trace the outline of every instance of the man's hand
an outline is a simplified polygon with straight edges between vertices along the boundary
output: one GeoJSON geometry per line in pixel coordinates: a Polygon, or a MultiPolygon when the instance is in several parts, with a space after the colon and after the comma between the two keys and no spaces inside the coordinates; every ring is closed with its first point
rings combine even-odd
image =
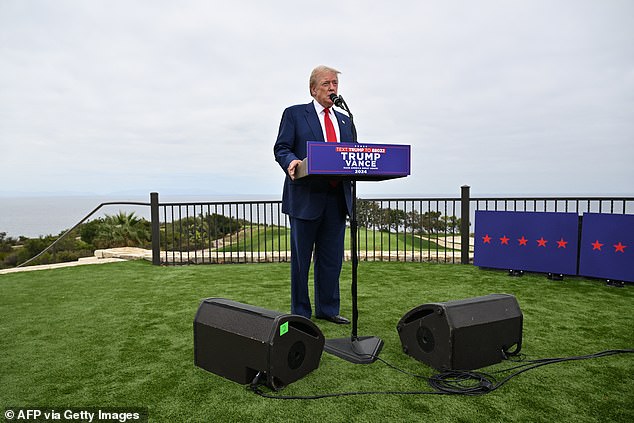
{"type": "Polygon", "coordinates": [[[292,160],[288,167],[288,173],[291,179],[291,180],[295,180],[295,171],[297,167],[302,161],[300,160],[292,160]]]}

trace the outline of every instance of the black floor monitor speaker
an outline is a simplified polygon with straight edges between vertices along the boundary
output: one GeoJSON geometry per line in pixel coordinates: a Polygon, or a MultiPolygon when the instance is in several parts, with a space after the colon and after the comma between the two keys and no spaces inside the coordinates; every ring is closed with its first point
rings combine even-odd
{"type": "Polygon", "coordinates": [[[258,373],[268,386],[277,390],[303,377],[318,367],[323,349],[325,340],[321,331],[313,322],[301,316],[273,311],[220,298],[208,298],[201,302],[194,320],[194,361],[196,366],[241,384],[247,384],[253,381],[258,373]]]}
{"type": "Polygon", "coordinates": [[[403,350],[408,355],[440,371],[451,370],[473,370],[500,362],[505,356],[518,354],[521,348],[523,317],[515,297],[507,294],[491,294],[491,295],[441,303],[433,303],[421,305],[411,310],[402,317],[397,326],[403,350]]]}

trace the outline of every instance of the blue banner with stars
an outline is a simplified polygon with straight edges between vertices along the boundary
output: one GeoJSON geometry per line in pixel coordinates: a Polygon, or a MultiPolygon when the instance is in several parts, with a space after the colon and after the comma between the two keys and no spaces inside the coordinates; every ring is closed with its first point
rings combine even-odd
{"type": "Polygon", "coordinates": [[[628,282],[634,282],[634,215],[605,214],[593,213],[584,213],[582,223],[579,275],[628,282]]]}
{"type": "Polygon", "coordinates": [[[475,211],[475,238],[474,265],[482,267],[573,275],[577,275],[577,268],[579,228],[579,216],[575,213],[486,211],[475,211]]]}

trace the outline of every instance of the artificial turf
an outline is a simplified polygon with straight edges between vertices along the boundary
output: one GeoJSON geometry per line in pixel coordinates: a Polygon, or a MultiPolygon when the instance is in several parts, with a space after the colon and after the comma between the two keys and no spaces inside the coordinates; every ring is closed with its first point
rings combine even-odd
{"type": "MultiPolygon", "coordinates": [[[[289,269],[287,263],[158,267],[142,261],[0,275],[0,407],[146,407],[151,421],[268,421],[381,422],[387,421],[482,422],[634,422],[634,353],[549,365],[521,374],[493,392],[479,396],[381,394],[347,396],[312,400],[285,400],[261,398],[243,386],[196,367],[193,360],[193,320],[201,299],[217,296],[282,312],[289,311],[289,269]]],[[[567,276],[564,281],[552,281],[537,273],[514,279],[502,271],[484,270],[468,265],[409,263],[361,262],[359,268],[359,335],[379,336],[386,343],[379,357],[404,370],[427,377],[438,372],[402,353],[396,326],[403,314],[421,304],[467,298],[494,293],[507,293],[516,296],[524,317],[522,353],[529,359],[585,355],[605,350],[634,348],[633,287],[611,288],[600,281],[567,276]]],[[[275,395],[304,396],[362,391],[432,391],[425,380],[398,372],[380,361],[367,365],[352,364],[324,352],[318,369],[283,389],[275,395]]],[[[345,263],[341,281],[342,314],[351,317],[350,263],[345,263]]],[[[349,336],[351,327],[315,321],[328,339],[349,336]]],[[[511,367],[515,363],[505,362],[481,370],[491,372],[511,367]]]]}

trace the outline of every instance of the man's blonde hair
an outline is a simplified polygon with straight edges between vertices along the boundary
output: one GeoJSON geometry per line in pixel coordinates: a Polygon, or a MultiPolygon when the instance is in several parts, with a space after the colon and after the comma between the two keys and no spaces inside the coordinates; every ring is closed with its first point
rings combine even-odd
{"type": "Polygon", "coordinates": [[[312,89],[317,85],[319,76],[325,72],[333,72],[337,75],[341,73],[341,72],[333,68],[324,65],[320,65],[312,70],[309,81],[309,92],[312,97],[312,89]]]}

